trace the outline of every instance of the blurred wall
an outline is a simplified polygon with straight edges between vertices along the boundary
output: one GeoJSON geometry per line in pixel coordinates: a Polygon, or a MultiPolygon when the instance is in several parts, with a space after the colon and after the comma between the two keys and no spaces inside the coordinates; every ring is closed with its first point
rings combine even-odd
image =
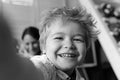
{"type": "Polygon", "coordinates": [[[20,40],[20,39],[22,32],[27,26],[32,25],[36,26],[37,22],[38,23],[40,15],[40,13],[44,10],[49,9],[47,8],[60,7],[65,6],[65,1],[63,0],[0,0],[0,8],[2,12],[8,19],[11,24],[14,35],[15,38],[19,40],[20,40]]]}

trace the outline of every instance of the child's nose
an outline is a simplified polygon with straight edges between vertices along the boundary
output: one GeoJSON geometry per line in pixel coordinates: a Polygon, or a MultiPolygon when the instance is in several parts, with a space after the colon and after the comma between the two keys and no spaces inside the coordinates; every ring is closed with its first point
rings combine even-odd
{"type": "Polygon", "coordinates": [[[31,50],[33,49],[33,45],[31,43],[29,46],[30,51],[31,50]]]}
{"type": "Polygon", "coordinates": [[[71,49],[75,49],[75,46],[73,42],[71,41],[73,40],[66,40],[64,43],[64,48],[71,49]]]}
{"type": "Polygon", "coordinates": [[[29,44],[28,46],[29,50],[32,50],[33,48],[32,44],[29,44]]]}

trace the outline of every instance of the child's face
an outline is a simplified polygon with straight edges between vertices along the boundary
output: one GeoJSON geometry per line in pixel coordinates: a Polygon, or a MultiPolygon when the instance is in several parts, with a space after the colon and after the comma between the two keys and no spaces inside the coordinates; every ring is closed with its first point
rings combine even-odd
{"type": "Polygon", "coordinates": [[[23,40],[24,47],[27,52],[32,55],[36,55],[39,51],[39,44],[38,40],[37,40],[30,35],[29,34],[25,35],[25,36],[23,40]]]}
{"type": "Polygon", "coordinates": [[[82,28],[77,23],[71,22],[67,22],[64,24],[60,21],[54,21],[56,22],[52,23],[48,31],[49,31],[48,38],[47,36],[45,50],[47,56],[52,62],[56,67],[64,71],[70,70],[75,68],[76,64],[77,66],[79,62],[80,64],[81,62],[84,58],[86,54],[86,46],[84,36],[85,36],[82,28]]]}

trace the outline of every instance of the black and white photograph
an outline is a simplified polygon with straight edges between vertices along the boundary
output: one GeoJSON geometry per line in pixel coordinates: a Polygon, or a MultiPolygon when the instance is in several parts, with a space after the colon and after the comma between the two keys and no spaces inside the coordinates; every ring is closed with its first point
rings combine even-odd
{"type": "Polygon", "coordinates": [[[0,80],[120,80],[120,0],[0,0],[0,80]]]}

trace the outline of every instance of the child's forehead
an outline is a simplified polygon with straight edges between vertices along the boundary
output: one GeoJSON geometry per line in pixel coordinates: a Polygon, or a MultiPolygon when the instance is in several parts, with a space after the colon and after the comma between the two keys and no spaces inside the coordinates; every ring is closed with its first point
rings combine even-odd
{"type": "Polygon", "coordinates": [[[85,25],[79,22],[73,20],[63,19],[57,19],[51,23],[49,27],[51,27],[51,28],[55,26],[53,25],[57,25],[58,27],[58,24],[60,28],[61,26],[61,28],[66,26],[73,25],[73,27],[76,26],[78,26],[78,28],[84,30],[84,27],[85,25]]]}
{"type": "Polygon", "coordinates": [[[69,32],[69,30],[72,34],[72,32],[77,33],[84,33],[83,30],[84,32],[83,27],[84,26],[82,26],[77,23],[73,21],[66,21],[58,20],[54,22],[50,25],[50,26],[48,30],[51,32],[63,32],[64,31],[69,32]]]}

